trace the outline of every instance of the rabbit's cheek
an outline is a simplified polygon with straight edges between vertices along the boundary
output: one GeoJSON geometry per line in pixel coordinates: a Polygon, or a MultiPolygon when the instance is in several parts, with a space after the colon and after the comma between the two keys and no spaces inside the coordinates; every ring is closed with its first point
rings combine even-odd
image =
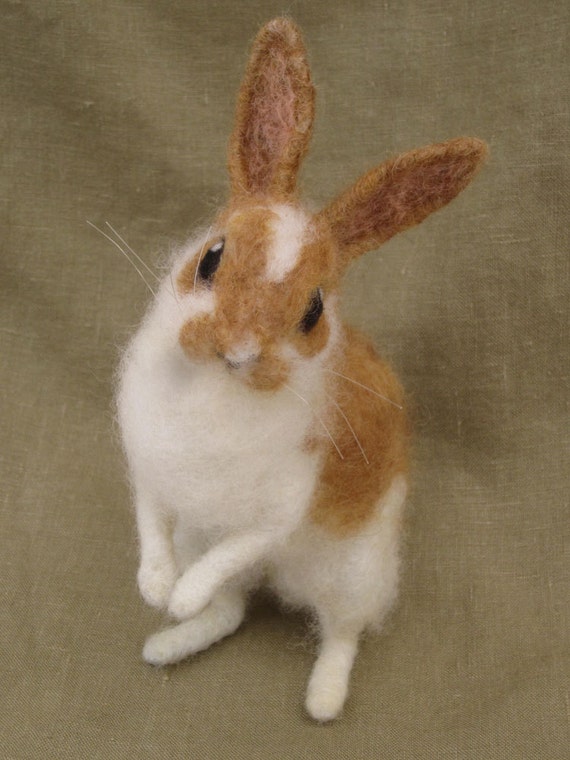
{"type": "Polygon", "coordinates": [[[186,354],[193,359],[205,359],[214,358],[216,355],[215,347],[212,339],[213,331],[212,318],[208,315],[203,315],[184,324],[179,333],[179,342],[186,354]]]}
{"type": "Polygon", "coordinates": [[[284,359],[275,354],[271,354],[265,356],[252,367],[246,379],[247,384],[255,390],[266,391],[274,391],[280,388],[287,381],[290,372],[289,365],[284,359]]]}

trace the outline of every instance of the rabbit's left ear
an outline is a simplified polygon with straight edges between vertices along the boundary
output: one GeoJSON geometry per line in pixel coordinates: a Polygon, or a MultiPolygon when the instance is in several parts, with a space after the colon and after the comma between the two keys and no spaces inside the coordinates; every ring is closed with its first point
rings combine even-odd
{"type": "Polygon", "coordinates": [[[488,153],[486,144],[479,139],[463,137],[405,153],[371,170],[320,212],[318,216],[326,221],[338,245],[341,266],[346,265],[350,260],[363,253],[377,247],[397,233],[421,222],[430,214],[447,204],[468,185],[477,172],[488,153]]]}
{"type": "Polygon", "coordinates": [[[239,195],[255,195],[268,196],[275,200],[289,200],[294,193],[299,166],[307,149],[312,129],[314,110],[314,92],[304,46],[299,29],[289,19],[277,18],[265,25],[256,37],[238,99],[235,127],[230,141],[228,165],[233,194],[239,195]]]}

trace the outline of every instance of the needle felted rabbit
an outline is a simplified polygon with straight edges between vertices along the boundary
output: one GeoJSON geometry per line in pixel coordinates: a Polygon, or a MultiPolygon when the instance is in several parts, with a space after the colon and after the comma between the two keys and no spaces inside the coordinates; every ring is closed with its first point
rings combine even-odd
{"type": "Polygon", "coordinates": [[[305,210],[296,196],[296,177],[313,128],[314,93],[300,32],[288,19],[275,19],[263,27],[256,38],[238,100],[236,119],[229,150],[230,200],[206,233],[200,233],[181,250],[122,360],[118,396],[119,419],[132,481],[140,543],[139,589],[148,604],[166,609],[179,623],[148,638],[142,654],[148,663],[171,664],[205,648],[237,629],[244,616],[248,593],[263,584],[287,605],[308,609],[317,619],[322,642],[307,690],[306,708],[320,722],[336,718],[343,706],[359,638],[365,630],[378,628],[397,594],[401,521],[406,492],[408,429],[401,386],[366,337],[340,323],[337,291],[348,263],[449,202],[469,183],[487,151],[481,140],[462,138],[409,152],[374,168],[317,214],[305,210]]]}

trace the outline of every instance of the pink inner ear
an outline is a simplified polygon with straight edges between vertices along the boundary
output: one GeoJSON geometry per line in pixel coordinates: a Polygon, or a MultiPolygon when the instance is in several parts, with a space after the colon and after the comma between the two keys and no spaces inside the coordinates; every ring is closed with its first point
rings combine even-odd
{"type": "Polygon", "coordinates": [[[432,146],[405,154],[373,170],[363,177],[325,211],[341,245],[350,251],[350,255],[356,255],[384,242],[398,232],[419,223],[431,213],[450,202],[470,181],[486,153],[484,144],[472,138],[460,138],[449,143],[432,146]]]}
{"type": "Polygon", "coordinates": [[[424,166],[418,172],[410,171],[398,177],[395,183],[389,176],[376,194],[372,195],[368,204],[362,208],[360,214],[356,214],[355,226],[365,232],[374,227],[388,237],[405,228],[420,221],[432,211],[449,202],[458,192],[458,182],[461,178],[463,167],[459,161],[457,164],[424,166]]]}
{"type": "Polygon", "coordinates": [[[287,59],[278,51],[272,51],[268,56],[268,60],[253,84],[250,107],[250,114],[243,139],[243,154],[244,168],[249,177],[252,188],[262,192],[269,190],[281,159],[285,157],[286,152],[296,127],[296,97],[292,79],[294,74],[287,59]]]}

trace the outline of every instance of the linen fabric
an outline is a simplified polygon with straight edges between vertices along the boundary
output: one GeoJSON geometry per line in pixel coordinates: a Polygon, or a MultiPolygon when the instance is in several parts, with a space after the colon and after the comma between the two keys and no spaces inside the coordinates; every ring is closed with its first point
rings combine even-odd
{"type": "MultiPolygon", "coordinates": [[[[355,666],[348,702],[341,720],[321,728],[303,713],[303,693],[316,651],[302,614],[285,614],[260,596],[237,634],[192,660],[160,671],[141,661],[143,640],[166,620],[142,604],[136,589],[137,545],[125,468],[115,426],[112,392],[117,357],[152,295],[126,258],[86,220],[112,236],[107,221],[154,270],[200,225],[206,225],[227,195],[226,148],[249,44],[262,24],[285,9],[277,2],[131,0],[123,3],[66,0],[5,1],[0,4],[1,184],[0,300],[1,488],[0,756],[14,760],[33,758],[221,758],[369,759],[373,758],[561,759],[568,757],[569,611],[569,219],[569,6],[552,0],[416,2],[289,2],[287,10],[303,30],[317,91],[315,132],[302,175],[303,192],[320,208],[367,169],[400,152],[466,134],[487,140],[491,158],[473,184],[446,208],[353,264],[345,287],[344,312],[350,322],[368,331],[398,372],[412,402],[415,427],[412,483],[400,603],[381,636],[365,640],[355,666]]],[[[139,265],[152,289],[153,277],[139,265]]]]}

